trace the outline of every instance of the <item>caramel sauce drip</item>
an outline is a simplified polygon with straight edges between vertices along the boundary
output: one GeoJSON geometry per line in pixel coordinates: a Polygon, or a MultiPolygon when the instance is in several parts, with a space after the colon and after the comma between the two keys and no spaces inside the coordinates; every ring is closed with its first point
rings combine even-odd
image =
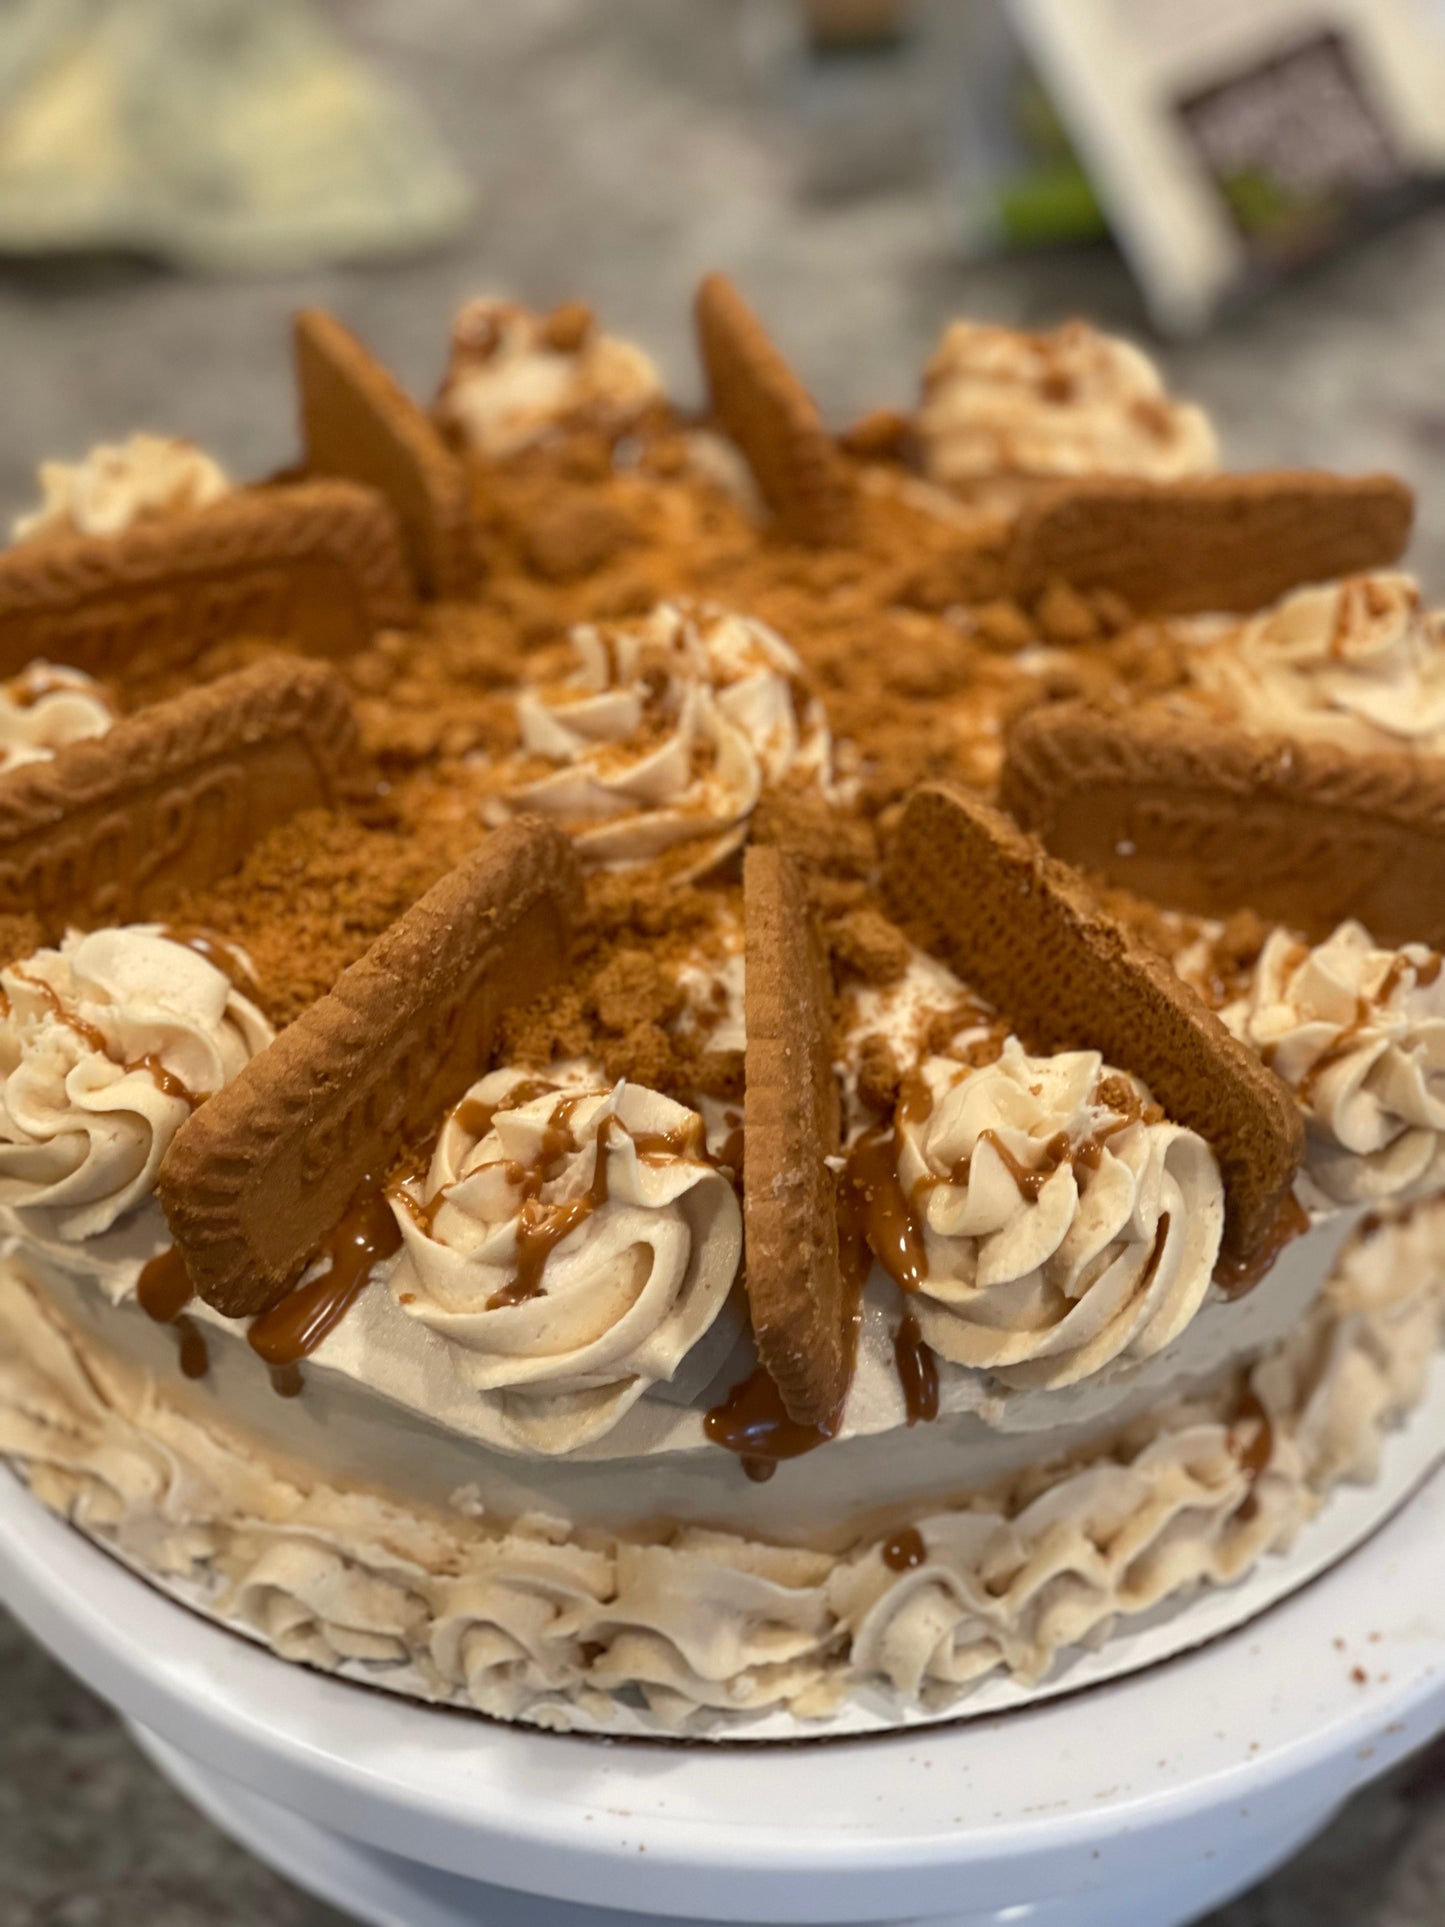
{"type": "Polygon", "coordinates": [[[285,1398],[299,1397],[304,1388],[304,1375],[299,1364],[292,1362],[279,1365],[272,1365],[269,1369],[270,1381],[275,1395],[285,1398]]]}
{"type": "Polygon", "coordinates": [[[894,1334],[894,1351],[897,1373],[904,1400],[908,1426],[937,1419],[939,1406],[939,1382],[936,1356],[922,1336],[918,1322],[912,1311],[905,1311],[894,1334]]]}
{"type": "Polygon", "coordinates": [[[880,1125],[867,1129],[848,1153],[841,1189],[841,1212],[844,1229],[856,1241],[861,1241],[903,1292],[910,1293],[919,1289],[928,1276],[927,1258],[921,1222],[898,1174],[898,1133],[895,1125],[880,1125]]]}
{"type": "Polygon", "coordinates": [[[1220,1257],[1213,1278],[1227,1299],[1233,1300],[1246,1295],[1258,1285],[1290,1242],[1310,1228],[1308,1214],[1292,1191],[1287,1195],[1265,1235],[1254,1249],[1241,1257],[1220,1257]]]}
{"type": "Polygon", "coordinates": [[[758,1483],[772,1478],[780,1461],[800,1456],[832,1441],[842,1412],[836,1412],[819,1424],[800,1424],[788,1415],[775,1382],[762,1365],[734,1386],[722,1403],[706,1414],[703,1427],[709,1440],[740,1456],[746,1476],[758,1483]]]}
{"type": "Polygon", "coordinates": [[[209,1356],[204,1336],[184,1310],[193,1297],[193,1285],[179,1249],[172,1246],[143,1265],[137,1284],[137,1300],[147,1315],[157,1322],[171,1326],[176,1331],[181,1372],[188,1378],[197,1379],[205,1376],[209,1368],[209,1356]]]}
{"type": "Polygon", "coordinates": [[[1236,1416],[1236,1426],[1253,1421],[1256,1427],[1254,1435],[1248,1446],[1238,1447],[1235,1442],[1236,1434],[1231,1431],[1231,1448],[1235,1451],[1242,1469],[1254,1484],[1267,1469],[1273,1457],[1274,1445],[1273,1427],[1269,1415],[1256,1395],[1252,1391],[1246,1393],[1239,1406],[1236,1416]]]}
{"type": "Polygon", "coordinates": [[[927,1549],[921,1534],[916,1527],[906,1526],[894,1533],[883,1545],[881,1555],[884,1565],[892,1571],[899,1573],[912,1570],[925,1563],[927,1558],[927,1549]]]}
{"type": "Polygon", "coordinates": [[[162,938],[192,950],[224,975],[236,986],[255,990],[259,988],[256,977],[240,947],[207,928],[185,925],[167,926],[159,931],[162,938]]]}
{"type": "Polygon", "coordinates": [[[294,1287],[282,1300],[253,1320],[247,1337],[252,1348],[271,1367],[294,1366],[310,1354],[338,1324],[364,1288],[375,1265],[396,1253],[402,1236],[385,1193],[375,1178],[366,1178],[324,1247],[330,1259],[327,1270],[312,1280],[294,1287]]]}
{"type": "Polygon", "coordinates": [[[537,1197],[549,1166],[577,1149],[564,1120],[560,1125],[555,1122],[564,1105],[574,1106],[578,1099],[568,1099],[558,1106],[544,1136],[541,1161],[531,1168],[509,1167],[508,1176],[524,1190],[518,1226],[515,1275],[510,1283],[489,1297],[486,1308],[492,1310],[524,1303],[540,1295],[546,1261],[557,1245],[608,1201],[608,1150],[614,1117],[606,1116],[595,1140],[594,1171],[588,1190],[572,1200],[543,1206],[537,1197]],[[554,1127],[566,1148],[551,1149],[554,1127]]]}
{"type": "Polygon", "coordinates": [[[171,1246],[143,1266],[137,1284],[137,1298],[143,1310],[156,1322],[171,1323],[182,1313],[191,1300],[194,1287],[178,1247],[171,1246]]]}

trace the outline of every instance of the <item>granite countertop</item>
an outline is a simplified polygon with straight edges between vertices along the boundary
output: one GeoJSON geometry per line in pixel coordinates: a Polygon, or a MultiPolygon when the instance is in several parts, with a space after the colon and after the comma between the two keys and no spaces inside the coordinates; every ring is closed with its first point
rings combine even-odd
{"type": "MultiPolygon", "coordinates": [[[[763,311],[834,417],[909,395],[926,351],[947,316],[960,311],[1040,326],[1081,310],[1119,328],[1142,330],[1141,307],[1121,263],[1103,248],[969,266],[951,252],[947,203],[906,173],[883,193],[822,198],[803,192],[804,134],[786,81],[761,74],[754,55],[762,0],[529,0],[527,7],[477,7],[468,0],[330,0],[345,27],[424,101],[478,184],[477,218],[459,246],[423,262],[232,283],[184,280],[127,261],[0,263],[0,364],[7,370],[0,512],[6,519],[32,495],[34,463],[146,426],[194,436],[243,476],[280,466],[295,450],[286,318],[302,302],[332,304],[421,392],[438,378],[450,310],[470,291],[514,291],[539,303],[581,294],[656,350],[680,394],[696,392],[688,322],[690,292],[703,269],[725,265],[763,311]]],[[[1241,465],[1305,463],[1398,470],[1422,491],[1414,564],[1432,591],[1445,595],[1445,217],[1427,212],[1313,271],[1203,340],[1166,351],[1171,378],[1215,411],[1231,456],[1241,465]]],[[[110,1921],[174,1927],[323,1927],[340,1917],[271,1876],[186,1807],[136,1751],[114,1718],[0,1614],[0,1927],[85,1927],[110,1921]]],[[[1213,1927],[1436,1927],[1445,1914],[1445,1745],[1361,1795],[1301,1859],[1213,1919],[1213,1927]]]]}

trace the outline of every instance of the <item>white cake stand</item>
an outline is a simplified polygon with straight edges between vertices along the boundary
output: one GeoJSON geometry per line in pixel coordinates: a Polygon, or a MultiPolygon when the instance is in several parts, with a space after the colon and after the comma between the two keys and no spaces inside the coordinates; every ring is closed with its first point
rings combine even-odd
{"type": "Polygon", "coordinates": [[[942,1927],[1176,1927],[1262,1876],[1308,1837],[1351,1792],[1445,1727],[1445,1472],[1436,1476],[1376,1537],[1323,1579],[1234,1634],[1146,1673],[1026,1711],[898,1736],[796,1748],[620,1745],[538,1733],[417,1706],[292,1667],[163,1598],[35,1504],[9,1475],[0,1473],[0,1593],[58,1657],[137,1726],[161,1767],[222,1826],[294,1879],[369,1922],[402,1927],[621,1927],[640,1914],[698,1921],[930,1923],[942,1927]]]}

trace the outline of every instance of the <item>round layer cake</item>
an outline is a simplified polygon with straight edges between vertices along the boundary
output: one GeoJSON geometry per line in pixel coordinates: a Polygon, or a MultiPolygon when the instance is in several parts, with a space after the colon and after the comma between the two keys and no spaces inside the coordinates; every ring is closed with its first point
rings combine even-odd
{"type": "Polygon", "coordinates": [[[1340,1481],[1374,1479],[1384,1438],[1419,1406],[1445,1318],[1445,644],[1399,561],[1411,502],[1389,478],[1218,473],[1214,432],[1135,349],[1078,323],[1042,337],[956,322],[929,363],[916,411],[879,413],[834,436],[735,290],[713,276],[697,300],[707,412],[674,405],[647,356],[573,303],[546,316],[490,298],[462,310],[436,406],[418,408],[330,316],[297,322],[304,456],[293,476],[241,488],[197,449],[149,436],[46,471],[0,571],[0,1448],[41,1498],[144,1573],[291,1658],[500,1717],[587,1731],[739,1736],[781,1711],[807,1733],[862,1702],[894,1719],[960,1711],[988,1675],[1034,1684],[1139,1615],[1172,1611],[1186,1644],[1190,1598],[1282,1558],[1340,1481]]]}

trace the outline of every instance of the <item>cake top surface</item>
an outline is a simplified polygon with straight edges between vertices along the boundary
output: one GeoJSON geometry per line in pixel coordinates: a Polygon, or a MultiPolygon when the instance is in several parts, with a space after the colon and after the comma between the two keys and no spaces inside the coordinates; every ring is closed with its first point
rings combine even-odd
{"type": "Polygon", "coordinates": [[[147,436],[43,475],[43,502],[0,560],[0,989],[0,1200],[13,1232],[174,1318],[192,1290],[279,1374],[334,1365],[508,1452],[545,1456],[724,1445],[757,1477],[836,1436],[968,1409],[1029,1425],[1157,1374],[1314,1219],[1435,1184],[1445,1115],[1445,1008],[1437,1015],[1440,633],[1397,563],[1409,526],[1409,493],[1387,478],[1220,474],[1214,431],[1134,349],[1077,324],[1044,338],[956,323],[926,370],[920,405],[834,435],[742,296],[714,275],[697,298],[707,413],[675,408],[648,357],[574,302],[546,316],[488,296],[462,310],[436,406],[418,406],[330,316],[302,316],[297,337],[305,449],[298,476],[244,487],[188,447],[147,436]]]}

